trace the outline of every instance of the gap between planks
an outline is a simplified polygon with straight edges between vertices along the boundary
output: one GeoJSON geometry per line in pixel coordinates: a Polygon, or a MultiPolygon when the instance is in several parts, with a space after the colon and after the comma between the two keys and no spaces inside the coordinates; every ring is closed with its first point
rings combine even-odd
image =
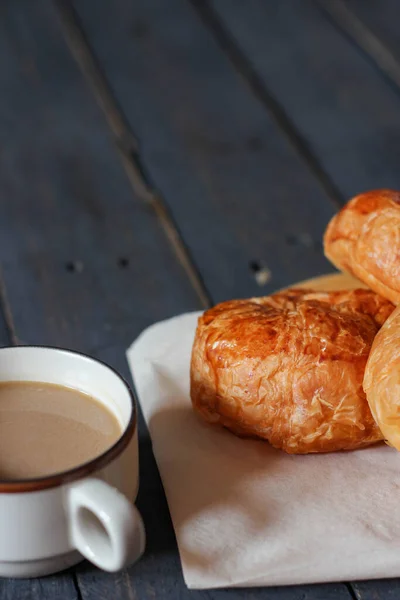
{"type": "Polygon", "coordinates": [[[394,55],[385,45],[362,21],[347,5],[343,0],[315,0],[326,16],[337,26],[341,33],[347,35],[354,44],[360,49],[366,53],[369,58],[373,60],[379,71],[393,83],[394,83],[398,92],[400,85],[400,64],[394,55]]]}
{"type": "Polygon", "coordinates": [[[19,339],[18,339],[10,305],[7,294],[2,273],[0,269],[0,311],[3,324],[7,338],[8,343],[15,346],[19,344],[19,339]]]}
{"type": "Polygon", "coordinates": [[[226,55],[235,69],[245,82],[252,93],[275,120],[280,130],[318,181],[334,205],[336,210],[342,208],[345,201],[335,183],[324,169],[311,149],[300,133],[291,119],[279,102],[268,89],[234,39],[214,9],[206,0],[188,0],[204,24],[211,32],[222,50],[226,55]]]}
{"type": "Polygon", "coordinates": [[[360,596],[358,595],[356,590],[352,585],[351,583],[345,583],[345,585],[350,596],[352,600],[361,600],[360,596]]]}
{"type": "Polygon", "coordinates": [[[79,586],[78,579],[75,569],[71,573],[72,580],[75,590],[77,598],[77,600],[83,600],[83,597],[79,586]]]}
{"type": "Polygon", "coordinates": [[[112,92],[109,84],[91,48],[74,10],[70,3],[65,0],[53,0],[59,15],[67,45],[91,88],[113,134],[117,150],[134,192],[143,202],[152,207],[176,256],[186,273],[204,309],[212,306],[213,302],[200,274],[181,235],[169,208],[163,198],[151,184],[143,166],[139,151],[139,144],[125,118],[122,110],[112,92]]]}

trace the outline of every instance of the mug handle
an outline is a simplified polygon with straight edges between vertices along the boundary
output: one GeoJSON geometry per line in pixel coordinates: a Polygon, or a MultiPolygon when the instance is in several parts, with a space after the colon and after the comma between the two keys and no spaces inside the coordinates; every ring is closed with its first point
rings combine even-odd
{"type": "Polygon", "coordinates": [[[89,478],[70,485],[68,492],[68,500],[70,535],[73,545],[84,557],[103,570],[115,572],[137,561],[144,552],[146,535],[143,521],[140,514],[134,505],[122,494],[115,488],[99,479],[89,478]]]}

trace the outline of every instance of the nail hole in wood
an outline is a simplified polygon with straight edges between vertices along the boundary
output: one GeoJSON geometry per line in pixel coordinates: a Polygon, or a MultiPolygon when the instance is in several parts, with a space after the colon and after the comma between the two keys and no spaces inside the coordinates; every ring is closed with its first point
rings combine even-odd
{"type": "Polygon", "coordinates": [[[258,285],[262,286],[269,282],[271,278],[272,274],[266,265],[262,263],[263,262],[258,260],[254,260],[249,262],[249,267],[254,276],[255,279],[258,285]]]}
{"type": "Polygon", "coordinates": [[[120,257],[118,260],[118,266],[122,268],[127,268],[129,265],[129,259],[125,257],[120,257]]]}
{"type": "Polygon", "coordinates": [[[68,261],[65,265],[65,269],[69,272],[75,272],[79,273],[83,271],[83,264],[81,261],[77,260],[75,261],[68,261]]]}

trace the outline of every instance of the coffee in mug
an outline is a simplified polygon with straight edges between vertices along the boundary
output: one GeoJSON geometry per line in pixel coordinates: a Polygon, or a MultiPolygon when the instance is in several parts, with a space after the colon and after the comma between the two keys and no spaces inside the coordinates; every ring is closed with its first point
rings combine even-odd
{"type": "Polygon", "coordinates": [[[50,347],[17,346],[0,349],[0,576],[27,577],[46,575],[73,566],[85,557],[104,570],[117,571],[138,560],[145,548],[145,533],[143,521],[134,504],[139,484],[137,410],[134,392],[117,372],[100,361],[73,351],[50,347]]]}
{"type": "Polygon", "coordinates": [[[49,476],[85,463],[100,455],[112,446],[122,434],[122,428],[115,415],[97,400],[88,394],[66,386],[36,381],[10,381],[0,383],[0,480],[14,481],[49,476]]]}

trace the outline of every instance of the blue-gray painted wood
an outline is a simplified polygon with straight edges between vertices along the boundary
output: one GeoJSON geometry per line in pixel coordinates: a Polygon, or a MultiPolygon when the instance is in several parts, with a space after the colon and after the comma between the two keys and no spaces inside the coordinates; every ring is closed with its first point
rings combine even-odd
{"type": "MultiPolygon", "coordinates": [[[[118,600],[146,599],[187,600],[351,600],[351,596],[346,586],[342,584],[334,584],[307,586],[294,586],[288,587],[235,589],[219,590],[188,590],[182,591],[179,581],[181,577],[180,566],[177,563],[176,578],[174,582],[171,578],[166,586],[165,571],[158,572],[158,579],[156,584],[146,582],[146,580],[137,580],[132,572],[132,578],[126,573],[115,576],[112,583],[109,576],[103,573],[86,577],[84,584],[80,578],[80,589],[82,596],[82,600],[109,600],[113,593],[118,600]],[[130,595],[126,593],[127,588],[131,590],[130,595]]],[[[149,567],[150,579],[153,579],[153,568],[149,567]]]]}
{"type": "Polygon", "coordinates": [[[323,257],[320,244],[323,230],[335,207],[282,133],[273,118],[250,92],[186,0],[149,0],[133,3],[126,0],[118,0],[111,5],[108,1],[99,0],[94,11],[91,0],[81,0],[74,4],[85,32],[123,111],[139,141],[141,157],[146,171],[171,208],[175,219],[214,300],[265,293],[301,278],[328,271],[330,267],[323,257]],[[268,285],[259,287],[249,265],[254,261],[262,261],[273,273],[268,285]]]}
{"type": "MultiPolygon", "coordinates": [[[[244,3],[239,0],[212,0],[212,5],[225,27],[252,65],[265,86],[281,105],[320,161],[325,170],[346,198],[366,189],[381,187],[400,187],[399,157],[400,153],[400,97],[388,80],[384,78],[373,63],[329,18],[320,5],[309,0],[288,0],[284,2],[253,0],[244,3]]],[[[377,13],[383,11],[382,2],[375,3],[377,13]]]]}
{"type": "Polygon", "coordinates": [[[353,583],[352,586],[357,600],[399,600],[400,596],[400,581],[397,579],[387,579],[389,580],[371,581],[353,583]]]}
{"type": "Polygon", "coordinates": [[[396,24],[400,15],[400,7],[397,0],[380,0],[379,5],[373,0],[344,0],[344,4],[377,36],[384,46],[392,50],[395,55],[398,55],[400,43],[398,29],[396,24]]]}
{"type": "MultiPolygon", "coordinates": [[[[3,279],[17,337],[20,341],[71,347],[103,358],[128,376],[124,349],[145,326],[156,320],[199,307],[197,299],[183,270],[178,263],[152,210],[135,197],[116,153],[102,116],[65,45],[57,16],[49,2],[12,1],[2,2],[0,26],[0,77],[3,83],[0,101],[0,129],[2,137],[0,169],[0,255],[3,279]]],[[[178,596],[187,593],[178,566],[176,544],[162,487],[155,464],[147,432],[140,419],[141,493],[138,504],[143,513],[148,533],[148,546],[145,558],[130,572],[129,579],[120,589],[118,576],[107,575],[109,597],[132,598],[134,581],[138,580],[146,591],[140,598],[152,598],[151,586],[161,581],[160,573],[164,574],[164,584],[173,581],[178,596]]],[[[0,597],[76,600],[76,589],[70,572],[40,581],[0,580],[0,597]]],[[[86,564],[85,573],[96,581],[100,571],[86,564]]],[[[100,598],[96,590],[91,597],[100,598]]]]}
{"type": "Polygon", "coordinates": [[[365,50],[367,54],[375,60],[378,68],[391,80],[399,92],[400,84],[400,42],[398,26],[400,15],[400,6],[398,0],[381,0],[378,4],[372,0],[344,0],[344,7],[349,11],[347,17],[350,24],[356,25],[359,39],[357,41],[365,50]]]}
{"type": "Polygon", "coordinates": [[[15,580],[0,579],[0,600],[80,600],[79,596],[70,571],[65,573],[38,579],[25,579],[15,580]]]}
{"type": "Polygon", "coordinates": [[[175,259],[162,230],[150,208],[134,197],[126,175],[113,148],[101,114],[66,48],[57,16],[46,2],[10,1],[2,5],[0,45],[0,70],[4,88],[1,96],[0,129],[4,143],[1,148],[0,179],[3,200],[0,204],[2,231],[0,241],[3,279],[21,341],[32,343],[61,343],[75,349],[85,344],[86,351],[112,358],[116,353],[113,340],[118,348],[128,345],[141,329],[157,318],[168,317],[182,310],[198,308],[198,303],[182,270],[175,259]],[[35,306],[35,319],[26,307],[35,306]]]}

